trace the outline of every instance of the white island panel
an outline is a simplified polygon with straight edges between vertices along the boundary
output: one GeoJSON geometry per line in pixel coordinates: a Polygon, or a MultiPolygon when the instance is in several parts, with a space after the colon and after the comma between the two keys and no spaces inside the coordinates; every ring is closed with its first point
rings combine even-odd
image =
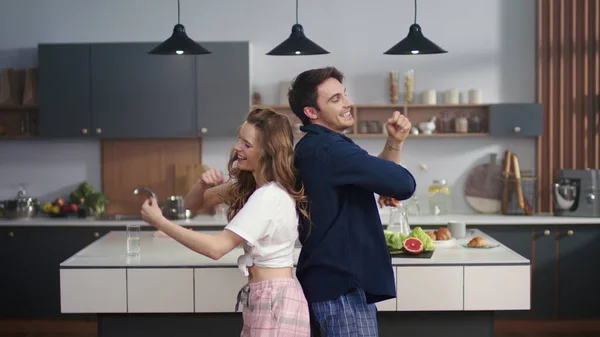
{"type": "MultiPolygon", "coordinates": [[[[379,302],[376,303],[376,308],[377,306],[378,311],[396,311],[397,307],[396,298],[391,299],[379,302]]],[[[393,266],[394,279],[396,285],[397,275],[397,268],[393,266]]]]}
{"type": "Polygon", "coordinates": [[[177,313],[194,312],[194,276],[193,269],[189,268],[172,268],[168,269],[127,269],[127,291],[128,313],[177,313]]]}
{"type": "Polygon", "coordinates": [[[127,313],[126,269],[61,269],[60,276],[61,313],[127,313]]]}
{"type": "Polygon", "coordinates": [[[459,311],[463,310],[463,266],[399,266],[397,269],[397,311],[459,311]]]}
{"type": "Polygon", "coordinates": [[[465,266],[464,294],[464,310],[530,310],[531,269],[529,265],[517,265],[513,266],[465,266]]]}
{"type": "MultiPolygon", "coordinates": [[[[248,281],[238,268],[199,268],[194,270],[195,294],[195,312],[202,313],[227,313],[235,312],[235,306],[238,292],[248,281]]],[[[241,311],[243,307],[240,303],[239,311],[241,311]]]]}

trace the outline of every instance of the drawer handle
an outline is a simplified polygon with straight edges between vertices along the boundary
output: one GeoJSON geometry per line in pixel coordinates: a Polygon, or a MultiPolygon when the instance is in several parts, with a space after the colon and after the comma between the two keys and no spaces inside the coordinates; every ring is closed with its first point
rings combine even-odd
{"type": "Polygon", "coordinates": [[[549,236],[550,235],[550,231],[549,230],[545,230],[544,232],[544,236],[549,236]]]}
{"type": "Polygon", "coordinates": [[[99,237],[99,233],[97,232],[96,232],[92,235],[95,237],[99,237]]]}
{"type": "Polygon", "coordinates": [[[83,135],[87,135],[88,131],[86,128],[84,128],[81,130],[81,134],[83,135]]]}
{"type": "Polygon", "coordinates": [[[521,131],[521,128],[517,126],[514,128],[514,132],[515,132],[517,133],[521,131]]]}
{"type": "Polygon", "coordinates": [[[573,236],[574,235],[574,231],[572,230],[568,230],[567,232],[567,236],[573,236]]]}
{"type": "Polygon", "coordinates": [[[204,134],[207,133],[208,129],[207,131],[207,128],[201,128],[200,132],[204,134]]]}
{"type": "Polygon", "coordinates": [[[96,130],[96,134],[98,135],[102,133],[102,129],[101,128],[97,128],[96,130]]]}
{"type": "Polygon", "coordinates": [[[14,237],[14,233],[13,232],[9,232],[8,235],[10,237],[14,237]]]}

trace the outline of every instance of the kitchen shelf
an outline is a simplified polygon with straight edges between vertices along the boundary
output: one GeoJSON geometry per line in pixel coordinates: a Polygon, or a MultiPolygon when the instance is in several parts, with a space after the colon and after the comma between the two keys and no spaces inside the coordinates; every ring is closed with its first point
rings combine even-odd
{"type": "MultiPolygon", "coordinates": [[[[462,133],[440,133],[411,135],[410,137],[429,138],[484,137],[489,136],[489,111],[490,105],[484,104],[438,104],[434,105],[420,104],[355,104],[351,110],[356,122],[351,133],[346,135],[350,138],[369,139],[377,139],[386,138],[387,136],[383,131],[384,123],[390,118],[394,111],[399,111],[404,115],[410,118],[412,125],[418,128],[420,123],[428,121],[433,117],[439,117],[443,114],[453,117],[464,115],[479,115],[482,125],[482,132],[462,133]],[[382,132],[372,133],[358,133],[361,122],[375,121],[379,123],[379,130],[382,132]]],[[[287,116],[294,130],[301,122],[293,113],[288,105],[253,105],[252,108],[261,107],[268,107],[287,116]]],[[[304,134],[297,134],[298,138],[304,134]]]]}
{"type": "Polygon", "coordinates": [[[4,133],[4,135],[0,135],[0,140],[27,139],[36,138],[39,112],[38,107],[16,106],[0,106],[0,133],[4,133]]]}

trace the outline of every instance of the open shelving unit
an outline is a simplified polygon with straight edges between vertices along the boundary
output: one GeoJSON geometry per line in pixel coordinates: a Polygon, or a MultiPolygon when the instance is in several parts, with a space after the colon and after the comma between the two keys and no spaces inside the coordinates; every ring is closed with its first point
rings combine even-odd
{"type": "MultiPolygon", "coordinates": [[[[387,137],[384,124],[392,115],[394,111],[398,111],[409,118],[413,126],[419,128],[420,123],[429,121],[434,117],[438,118],[446,116],[452,119],[461,116],[478,116],[480,119],[480,129],[476,132],[469,132],[465,133],[455,132],[440,132],[436,130],[431,134],[426,134],[420,133],[411,137],[435,138],[456,137],[484,137],[489,135],[489,104],[438,104],[434,105],[420,104],[358,104],[353,106],[352,113],[356,122],[353,128],[346,133],[347,136],[353,138],[383,138],[387,137]],[[369,131],[369,124],[372,126],[369,131]],[[367,126],[365,130],[365,122],[367,126]]],[[[301,122],[293,113],[288,105],[253,105],[253,108],[260,107],[268,107],[278,112],[287,116],[291,124],[297,135],[301,137],[303,133],[297,130],[301,122]]]]}
{"type": "Polygon", "coordinates": [[[0,106],[0,140],[23,139],[33,139],[37,137],[38,133],[38,122],[39,110],[37,106],[16,106],[0,106]]]}

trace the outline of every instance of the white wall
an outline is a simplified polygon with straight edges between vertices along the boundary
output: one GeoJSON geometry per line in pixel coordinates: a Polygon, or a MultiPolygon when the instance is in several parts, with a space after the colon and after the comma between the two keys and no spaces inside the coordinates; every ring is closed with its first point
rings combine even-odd
{"type": "MultiPolygon", "coordinates": [[[[271,57],[264,54],[287,37],[295,17],[293,0],[238,0],[204,1],[181,0],[182,19],[189,36],[199,41],[248,40],[252,42],[252,88],[261,93],[264,103],[277,103],[279,81],[288,80],[305,69],[333,64],[346,74],[348,94],[358,103],[387,103],[387,73],[391,70],[403,72],[411,68],[415,69],[417,92],[427,89],[445,90],[452,87],[464,91],[473,88],[482,89],[485,102],[533,102],[535,97],[535,1],[529,0],[419,0],[418,21],[427,37],[449,51],[446,55],[392,56],[381,54],[405,36],[413,17],[413,2],[409,0],[394,0],[362,1],[356,0],[300,1],[300,20],[308,37],[329,51],[330,55],[303,57],[271,57]]],[[[169,36],[176,19],[176,0],[52,0],[3,0],[0,4],[0,66],[26,66],[35,64],[35,45],[42,42],[159,41],[169,36]]],[[[535,169],[535,147],[532,139],[466,139],[411,139],[405,148],[404,161],[417,174],[420,195],[433,178],[444,178],[454,185],[456,211],[470,211],[462,201],[461,192],[465,172],[476,163],[486,160],[489,152],[500,153],[507,148],[519,153],[523,169],[535,169]],[[429,165],[429,172],[418,172],[420,162],[429,165]]],[[[9,185],[30,177],[32,171],[20,170],[20,166],[32,165],[30,160],[14,158],[13,153],[26,152],[33,156],[44,149],[33,142],[0,142],[0,198],[13,195],[9,185]],[[12,165],[7,170],[3,159],[9,157],[12,165]]],[[[234,139],[206,140],[203,154],[205,163],[224,169],[227,151],[234,139]]],[[[68,183],[36,180],[28,189],[38,195],[51,195],[68,183]]],[[[384,143],[380,140],[359,140],[358,144],[375,155],[384,143]]],[[[81,158],[77,152],[56,146],[58,158],[81,158]]],[[[85,146],[90,166],[95,166],[97,145],[85,146]]],[[[93,182],[99,182],[99,170],[90,170],[84,175],[93,182]]],[[[49,168],[43,163],[32,169],[40,175],[49,168]]]]}

